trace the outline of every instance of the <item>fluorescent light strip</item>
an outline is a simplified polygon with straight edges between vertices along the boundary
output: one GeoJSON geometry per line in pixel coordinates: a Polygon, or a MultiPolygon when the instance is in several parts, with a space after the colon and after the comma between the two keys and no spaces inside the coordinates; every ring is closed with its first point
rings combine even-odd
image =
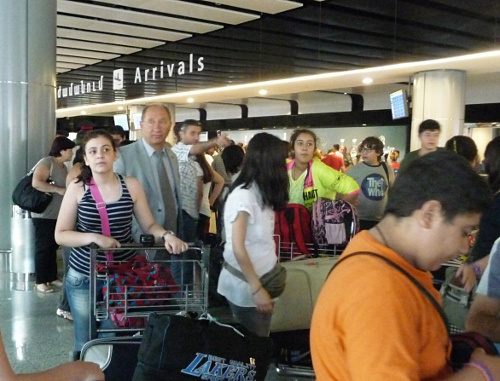
{"type": "Polygon", "coordinates": [[[103,104],[82,106],[67,108],[63,108],[56,110],[56,115],[65,116],[71,116],[71,112],[78,112],[81,110],[95,110],[108,107],[116,107],[117,104],[133,104],[155,102],[166,102],[177,99],[179,104],[184,102],[180,99],[184,100],[190,97],[195,98],[200,95],[218,93],[222,95],[239,90],[254,89],[255,93],[261,88],[266,88],[272,95],[272,85],[293,85],[293,88],[299,88],[303,91],[308,91],[307,82],[324,82],[329,79],[340,78],[349,76],[358,78],[359,82],[368,75],[373,78],[375,83],[379,72],[382,75],[392,71],[405,70],[418,67],[418,71],[422,71],[422,67],[430,67],[435,70],[453,69],[453,63],[460,63],[467,62],[472,65],[483,59],[500,59],[500,50],[492,51],[468,55],[433,60],[404,63],[340,72],[334,72],[305,76],[252,83],[214,88],[159,95],[126,101],[116,102],[103,104]]]}

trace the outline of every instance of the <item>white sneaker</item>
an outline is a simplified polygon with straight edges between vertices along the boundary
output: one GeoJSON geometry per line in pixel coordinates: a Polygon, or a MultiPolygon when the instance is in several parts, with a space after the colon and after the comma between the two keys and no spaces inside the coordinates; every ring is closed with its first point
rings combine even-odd
{"type": "Polygon", "coordinates": [[[73,318],[71,313],[58,308],[56,312],[56,315],[63,318],[68,320],[73,321],[73,318]]]}

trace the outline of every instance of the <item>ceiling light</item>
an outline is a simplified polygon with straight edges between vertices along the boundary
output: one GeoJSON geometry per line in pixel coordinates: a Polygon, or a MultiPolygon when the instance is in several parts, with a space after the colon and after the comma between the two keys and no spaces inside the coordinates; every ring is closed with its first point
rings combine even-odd
{"type": "Polygon", "coordinates": [[[188,104],[189,103],[193,103],[194,102],[194,98],[190,97],[188,98],[187,99],[188,104]]]}
{"type": "Polygon", "coordinates": [[[267,90],[263,89],[261,89],[260,91],[259,89],[259,94],[262,95],[266,95],[268,93],[267,90]]]}
{"type": "Polygon", "coordinates": [[[362,83],[365,84],[371,84],[373,81],[374,80],[370,77],[365,77],[364,79],[363,77],[362,83]]]}
{"type": "Polygon", "coordinates": [[[424,61],[400,63],[391,65],[337,72],[332,72],[296,77],[271,80],[262,82],[249,83],[173,93],[168,93],[144,97],[140,99],[127,100],[123,101],[70,107],[63,107],[56,110],[56,118],[72,117],[80,114],[82,109],[86,110],[88,114],[94,115],[116,111],[118,104],[126,106],[140,103],[142,104],[160,102],[176,104],[185,103],[187,98],[196,96],[197,103],[223,99],[244,98],[253,96],[263,85],[267,88],[272,88],[273,94],[277,93],[274,86],[280,86],[280,94],[296,92],[298,86],[303,92],[323,88],[324,84],[329,84],[329,89],[338,87],[337,79],[341,85],[346,78],[349,87],[363,77],[370,76],[377,79],[377,83],[381,81],[387,73],[403,71],[406,77],[406,71],[417,72],[424,70],[443,70],[457,64],[462,68],[466,68],[470,65],[477,65],[477,61],[497,62],[500,57],[500,50],[486,52],[461,56],[424,61]]]}
{"type": "Polygon", "coordinates": [[[88,113],[86,111],[82,111],[80,112],[82,115],[86,115],[88,113]]]}
{"type": "Polygon", "coordinates": [[[125,108],[123,106],[119,106],[118,109],[118,110],[122,110],[125,108]]]}

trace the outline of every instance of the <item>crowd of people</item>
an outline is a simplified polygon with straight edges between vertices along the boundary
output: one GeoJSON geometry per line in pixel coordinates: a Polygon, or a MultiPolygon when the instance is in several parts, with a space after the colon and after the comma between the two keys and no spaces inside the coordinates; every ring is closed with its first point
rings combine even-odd
{"type": "MultiPolygon", "coordinates": [[[[60,135],[54,140],[49,155],[36,165],[32,186],[55,196],[45,212],[34,216],[36,288],[41,293],[54,292],[54,286],[63,290],[57,314],[74,322],[74,359],[78,359],[82,347],[89,339],[89,278],[90,244],[95,243],[101,248],[116,248],[139,239],[140,234],[152,234],[156,240],[163,240],[165,249],[155,252],[155,259],[172,259],[171,271],[176,283],[191,283],[193,275],[181,260],[197,258],[188,248],[188,243],[198,240],[208,242],[209,230],[214,230],[224,243],[224,260],[228,265],[221,270],[217,291],[226,298],[235,319],[257,335],[268,336],[275,301],[262,285],[260,278],[274,268],[278,260],[274,240],[274,213],[291,203],[304,205],[309,211],[319,198],[346,201],[355,207],[359,216],[361,232],[352,239],[340,258],[353,257],[335,269],[322,290],[315,308],[311,329],[311,349],[317,380],[394,379],[480,379],[478,370],[487,369],[497,380],[500,376],[500,360],[475,351],[470,366],[453,375],[448,365],[449,349],[447,333],[439,316],[419,290],[382,260],[358,252],[372,252],[400,265],[439,301],[430,273],[439,268],[443,262],[469,252],[468,237],[479,226],[476,242],[467,260],[457,272],[457,277],[468,291],[481,280],[467,323],[468,327],[500,343],[500,253],[500,220],[496,217],[500,188],[500,138],[493,139],[486,149],[484,165],[489,185],[478,175],[479,155],[473,139],[456,135],[439,148],[440,124],[433,120],[426,120],[419,125],[420,149],[406,154],[402,161],[398,150],[385,151],[383,140],[374,136],[365,137],[356,149],[357,157],[353,158],[344,146],[334,144],[325,157],[319,149],[316,134],[310,129],[295,129],[287,143],[268,133],[257,133],[244,148],[223,134],[201,143],[202,124],[194,119],[173,124],[168,106],[152,103],[143,108],[141,120],[142,137],[134,142],[128,141],[120,126],[78,134],[76,143],[60,135]],[[97,187],[106,205],[111,236],[103,235],[101,219],[92,190],[97,187]],[[57,278],[56,249],[63,247],[64,279],[57,278]],[[175,137],[175,144],[166,143],[171,130],[175,137]],[[236,269],[243,277],[237,276],[227,268],[236,269]]],[[[77,362],[60,367],[79,372],[81,377],[73,380],[103,379],[96,367],[77,362]]],[[[119,259],[128,259],[133,253],[126,249],[115,252],[119,259]]],[[[12,371],[0,346],[0,362],[12,371]]],[[[59,374],[58,367],[47,374],[59,374]]]]}

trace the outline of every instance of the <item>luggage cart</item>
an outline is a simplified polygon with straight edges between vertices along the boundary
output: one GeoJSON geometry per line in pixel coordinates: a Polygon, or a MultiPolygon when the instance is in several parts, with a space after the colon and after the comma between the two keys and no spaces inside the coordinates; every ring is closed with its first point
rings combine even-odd
{"type": "Polygon", "coordinates": [[[141,322],[145,322],[151,312],[171,314],[201,314],[206,313],[208,305],[208,270],[205,264],[206,258],[209,254],[209,248],[190,245],[189,250],[196,251],[200,254],[198,259],[185,259],[178,261],[182,263],[181,268],[183,272],[186,264],[192,269],[193,279],[191,283],[178,285],[172,284],[148,286],[121,285],[117,287],[112,284],[112,271],[114,267],[126,261],[98,261],[97,253],[114,252],[122,250],[133,250],[138,254],[145,256],[148,265],[155,265],[157,270],[170,269],[173,260],[150,260],[154,251],[164,249],[164,245],[157,245],[147,246],[135,244],[125,244],[121,248],[107,249],[100,249],[95,244],[91,246],[89,295],[90,301],[90,339],[96,339],[100,333],[131,333],[142,332],[141,322]],[[101,322],[108,321],[117,310],[120,314],[120,318],[137,323],[130,326],[120,326],[109,324],[105,327],[100,326],[101,322]],[[101,283],[105,285],[106,295],[97,292],[98,287],[101,283]]]}
{"type": "Polygon", "coordinates": [[[347,245],[347,244],[338,245],[306,243],[305,245],[309,252],[309,254],[303,254],[295,243],[282,241],[280,235],[274,235],[274,239],[276,244],[277,253],[279,261],[283,261],[297,260],[321,256],[339,256],[343,251],[347,245]]]}

